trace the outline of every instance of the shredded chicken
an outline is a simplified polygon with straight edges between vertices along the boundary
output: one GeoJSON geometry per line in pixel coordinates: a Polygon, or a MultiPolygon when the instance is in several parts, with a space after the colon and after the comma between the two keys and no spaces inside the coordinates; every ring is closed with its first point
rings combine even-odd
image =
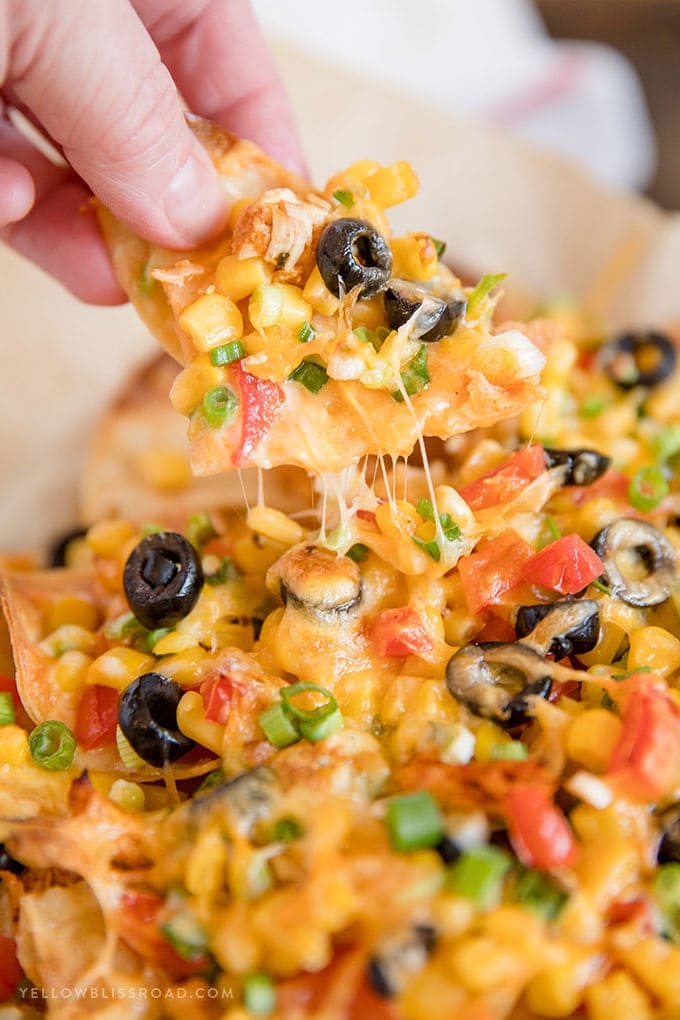
{"type": "Polygon", "coordinates": [[[231,249],[241,259],[260,256],[281,270],[281,279],[301,281],[304,277],[304,270],[311,254],[314,233],[325,220],[330,210],[329,204],[313,195],[303,201],[288,188],[276,188],[264,192],[261,197],[246,208],[235,225],[231,249]]]}

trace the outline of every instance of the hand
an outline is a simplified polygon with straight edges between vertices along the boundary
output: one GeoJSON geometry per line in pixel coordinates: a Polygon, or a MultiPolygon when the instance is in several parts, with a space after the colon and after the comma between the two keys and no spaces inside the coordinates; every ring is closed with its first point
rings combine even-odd
{"type": "Polygon", "coordinates": [[[292,115],[269,54],[247,0],[0,0],[0,177],[0,238],[65,284],[79,299],[110,305],[125,300],[113,276],[88,199],[92,193],[135,230],[154,242],[177,248],[193,247],[219,228],[229,211],[210,160],[185,123],[177,89],[190,109],[254,141],[293,169],[303,169],[303,159],[292,115]],[[64,158],[59,166],[42,154],[6,116],[12,108],[24,113],[64,158]]]}

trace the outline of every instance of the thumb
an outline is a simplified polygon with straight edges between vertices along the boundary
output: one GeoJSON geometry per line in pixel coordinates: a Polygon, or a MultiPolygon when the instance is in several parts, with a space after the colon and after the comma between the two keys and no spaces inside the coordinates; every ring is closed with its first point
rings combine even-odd
{"type": "Polygon", "coordinates": [[[148,33],[127,0],[91,0],[86,4],[75,4],[70,0],[24,0],[16,5],[17,17],[11,27],[14,40],[9,80],[14,95],[30,109],[53,139],[62,147],[65,158],[104,204],[136,231],[162,245],[179,248],[200,243],[223,224],[228,213],[228,202],[209,157],[187,126],[174,83],[148,33]]]}

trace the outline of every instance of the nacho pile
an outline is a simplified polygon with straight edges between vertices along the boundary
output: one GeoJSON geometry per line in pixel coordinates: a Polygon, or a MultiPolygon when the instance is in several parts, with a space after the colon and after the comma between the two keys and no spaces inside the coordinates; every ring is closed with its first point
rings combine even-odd
{"type": "Polygon", "coordinates": [[[65,566],[50,570],[5,563],[0,588],[16,668],[0,678],[0,987],[15,1016],[313,1020],[537,1020],[541,1017],[670,1020],[680,1016],[680,615],[677,552],[680,541],[680,379],[675,338],[662,327],[615,337],[567,307],[553,307],[528,325],[499,321],[491,294],[495,277],[466,288],[444,267],[430,235],[390,236],[382,210],[414,182],[405,165],[357,164],[318,194],[253,153],[249,145],[209,135],[216,160],[243,206],[215,250],[184,258],[154,250],[108,221],[118,267],[147,321],[184,367],[173,393],[184,392],[195,466],[280,465],[242,498],[229,480],[190,482],[162,395],[167,365],[149,369],[99,426],[83,491],[89,529],[65,548],[65,566]],[[392,274],[376,294],[322,292],[314,263],[324,228],[357,217],[378,231],[390,253],[392,274]],[[276,414],[265,416],[246,395],[275,389],[276,414]],[[286,322],[253,325],[253,310],[285,307],[286,322]],[[228,289],[246,270],[261,280],[239,297],[228,289]],[[228,312],[207,332],[195,306],[228,312]],[[409,314],[395,329],[384,324],[396,305],[409,314]],[[356,363],[357,378],[337,376],[344,357],[356,363]]]}

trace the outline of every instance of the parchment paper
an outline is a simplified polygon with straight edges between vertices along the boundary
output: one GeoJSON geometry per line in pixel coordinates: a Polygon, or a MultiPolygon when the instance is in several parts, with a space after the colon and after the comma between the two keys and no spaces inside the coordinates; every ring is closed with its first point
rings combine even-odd
{"type": "MultiPolygon", "coordinates": [[[[495,129],[458,118],[369,79],[356,77],[285,48],[278,50],[279,62],[300,119],[315,181],[323,182],[330,174],[360,158],[410,159],[421,179],[421,192],[414,200],[392,211],[390,218],[396,229],[424,229],[447,242],[451,263],[474,272],[509,272],[508,288],[527,313],[537,300],[570,294],[615,326],[659,324],[680,320],[680,217],[667,215],[645,200],[607,191],[573,167],[531,149],[495,129]]],[[[131,370],[147,358],[154,345],[129,309],[94,309],[79,304],[39,271],[9,252],[0,251],[2,361],[0,368],[0,549],[24,549],[47,540],[75,522],[77,481],[91,425],[131,370]]]]}

